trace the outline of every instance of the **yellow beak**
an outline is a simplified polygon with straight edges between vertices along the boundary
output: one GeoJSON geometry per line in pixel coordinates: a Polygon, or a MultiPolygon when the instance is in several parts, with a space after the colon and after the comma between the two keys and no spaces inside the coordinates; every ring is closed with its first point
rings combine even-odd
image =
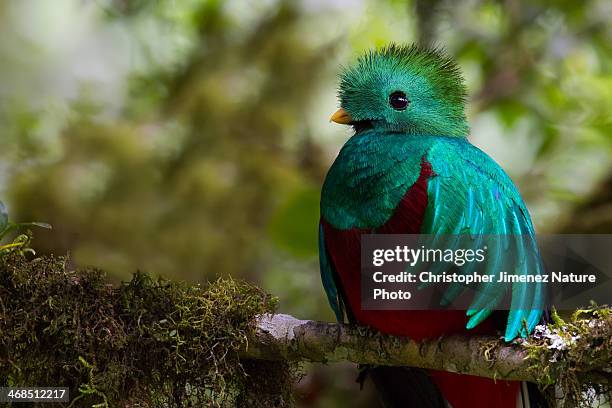
{"type": "Polygon", "coordinates": [[[333,122],[341,124],[350,124],[354,121],[353,120],[346,110],[342,109],[344,108],[340,108],[330,117],[330,122],[334,121],[333,122]]]}

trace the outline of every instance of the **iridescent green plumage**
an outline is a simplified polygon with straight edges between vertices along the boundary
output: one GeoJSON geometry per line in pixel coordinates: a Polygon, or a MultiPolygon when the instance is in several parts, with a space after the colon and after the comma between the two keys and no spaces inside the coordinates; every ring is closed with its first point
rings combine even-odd
{"type": "MultiPolygon", "coordinates": [[[[363,56],[342,74],[339,95],[342,107],[352,119],[357,132],[344,146],[329,172],[323,187],[321,205],[322,220],[340,230],[377,228],[389,220],[410,187],[417,181],[423,160],[431,164],[434,173],[427,183],[427,206],[420,228],[421,234],[500,234],[499,238],[490,250],[491,256],[487,266],[487,273],[496,273],[510,243],[519,248],[522,258],[517,260],[515,270],[509,272],[521,275],[542,273],[542,267],[529,214],[514,184],[495,162],[466,139],[468,128],[464,113],[466,93],[459,70],[454,62],[438,50],[430,50],[413,46],[407,47],[391,46],[363,56]],[[409,101],[407,109],[398,110],[389,105],[390,95],[397,91],[405,93],[409,101]]],[[[482,322],[499,303],[509,289],[512,293],[512,302],[505,334],[508,341],[533,329],[540,319],[542,312],[543,295],[541,286],[523,283],[505,284],[482,284],[466,314],[470,317],[466,327],[471,328],[482,322]]],[[[320,234],[322,278],[331,304],[340,319],[342,313],[342,303],[333,276],[335,272],[326,252],[326,240],[322,229],[320,234]]],[[[458,294],[460,288],[451,287],[447,293],[449,300],[458,294]]]]}

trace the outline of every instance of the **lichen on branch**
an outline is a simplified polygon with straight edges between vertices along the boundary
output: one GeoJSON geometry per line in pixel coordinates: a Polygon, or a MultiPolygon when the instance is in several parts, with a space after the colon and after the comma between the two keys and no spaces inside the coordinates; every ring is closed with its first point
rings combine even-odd
{"type": "Polygon", "coordinates": [[[529,338],[522,341],[522,345],[528,352],[529,369],[534,375],[536,380],[542,387],[552,389],[555,385],[561,392],[561,406],[574,407],[589,407],[598,406],[603,402],[610,402],[612,379],[612,311],[609,307],[593,305],[591,307],[577,310],[564,320],[553,309],[551,322],[547,325],[537,326],[534,334],[529,338]]]}

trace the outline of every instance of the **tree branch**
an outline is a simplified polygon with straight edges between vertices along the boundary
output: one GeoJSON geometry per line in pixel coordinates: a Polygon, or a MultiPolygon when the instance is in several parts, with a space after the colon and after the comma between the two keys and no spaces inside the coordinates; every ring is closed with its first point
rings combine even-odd
{"type": "Polygon", "coordinates": [[[363,327],[296,319],[288,315],[278,314],[261,316],[258,320],[256,333],[248,339],[248,346],[242,351],[242,357],[265,360],[307,361],[324,363],[347,361],[360,364],[407,366],[473,375],[501,380],[521,380],[537,382],[537,373],[529,367],[535,363],[529,359],[528,350],[520,345],[503,343],[498,337],[453,335],[435,340],[416,342],[410,339],[385,335],[363,327]]]}

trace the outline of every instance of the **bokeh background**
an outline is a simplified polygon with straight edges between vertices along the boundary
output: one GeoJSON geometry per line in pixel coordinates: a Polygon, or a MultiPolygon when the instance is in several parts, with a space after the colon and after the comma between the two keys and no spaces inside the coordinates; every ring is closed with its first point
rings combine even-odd
{"type": "MultiPolygon", "coordinates": [[[[69,254],[74,264],[101,266],[116,282],[139,270],[196,283],[228,275],[253,281],[280,298],[280,310],[302,318],[332,320],[318,277],[317,234],[319,189],[328,166],[351,132],[348,128],[327,122],[336,107],[337,72],[364,50],[392,42],[438,43],[459,60],[470,90],[471,140],[504,166],[520,188],[539,232],[612,233],[612,2],[603,0],[504,1],[246,0],[89,0],[19,1],[0,1],[0,199],[7,202],[12,219],[45,221],[53,224],[53,231],[35,231],[34,247],[41,253],[69,254]]],[[[373,406],[371,389],[358,394],[355,366],[304,366],[304,376],[295,389],[300,407],[373,406]]]]}

